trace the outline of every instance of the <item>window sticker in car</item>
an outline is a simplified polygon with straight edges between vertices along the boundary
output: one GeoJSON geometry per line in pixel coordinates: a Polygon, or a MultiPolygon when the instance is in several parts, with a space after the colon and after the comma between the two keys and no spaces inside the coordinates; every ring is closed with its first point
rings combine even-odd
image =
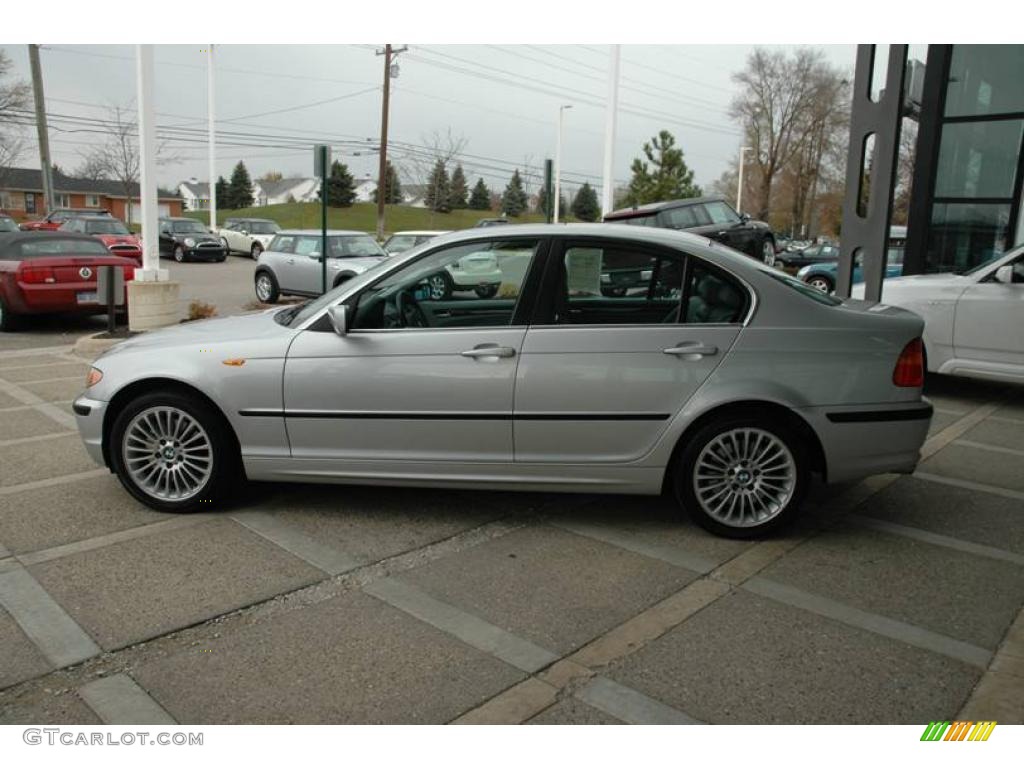
{"type": "Polygon", "coordinates": [[[598,249],[573,248],[566,253],[567,279],[567,288],[569,295],[600,295],[601,283],[601,271],[602,251],[598,249]]]}

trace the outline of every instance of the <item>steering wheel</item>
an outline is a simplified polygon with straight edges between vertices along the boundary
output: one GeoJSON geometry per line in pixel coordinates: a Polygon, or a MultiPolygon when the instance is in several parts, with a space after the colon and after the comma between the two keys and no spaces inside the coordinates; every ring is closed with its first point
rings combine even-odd
{"type": "Polygon", "coordinates": [[[422,328],[429,327],[427,316],[419,305],[412,291],[407,289],[398,292],[395,296],[395,305],[398,317],[401,323],[402,327],[411,327],[422,328]]]}

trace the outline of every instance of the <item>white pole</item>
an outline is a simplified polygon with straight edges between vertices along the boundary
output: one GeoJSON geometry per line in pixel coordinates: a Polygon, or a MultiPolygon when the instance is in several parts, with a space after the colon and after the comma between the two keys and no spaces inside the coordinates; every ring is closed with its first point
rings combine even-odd
{"type": "Polygon", "coordinates": [[[564,105],[559,107],[558,128],[554,168],[554,192],[553,223],[559,223],[560,207],[560,178],[561,152],[563,133],[564,111],[573,107],[570,105],[564,105]]]}
{"type": "Polygon", "coordinates": [[[613,170],[618,98],[618,90],[620,55],[620,45],[612,45],[610,54],[608,90],[608,97],[606,105],[606,116],[602,198],[602,213],[609,213],[614,207],[614,191],[613,170]]]}
{"type": "Polygon", "coordinates": [[[158,240],[158,215],[156,169],[156,147],[155,118],[152,98],[154,91],[154,58],[152,45],[136,45],[138,121],[140,161],[140,200],[142,212],[143,270],[136,273],[136,280],[145,281],[168,280],[167,271],[160,270],[158,240]]]}
{"type": "Polygon", "coordinates": [[[214,45],[210,43],[208,53],[208,137],[209,159],[209,200],[210,228],[215,229],[217,225],[216,219],[217,211],[215,170],[215,76],[214,45]]]}
{"type": "Polygon", "coordinates": [[[748,151],[752,151],[752,147],[742,147],[740,151],[738,178],[738,183],[736,207],[737,213],[742,213],[742,207],[743,181],[745,162],[745,155],[748,151]]]}

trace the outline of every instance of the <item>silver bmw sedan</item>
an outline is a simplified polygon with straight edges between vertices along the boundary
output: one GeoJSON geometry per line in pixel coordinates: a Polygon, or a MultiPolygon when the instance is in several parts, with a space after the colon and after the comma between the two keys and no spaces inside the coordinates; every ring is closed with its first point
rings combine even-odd
{"type": "Polygon", "coordinates": [[[186,512],[226,502],[236,479],[651,495],[670,491],[693,520],[717,534],[734,537],[761,536],[795,518],[812,472],[834,483],[877,473],[914,471],[933,410],[922,397],[922,320],[900,308],[838,300],[708,239],[668,230],[600,225],[528,225],[475,229],[441,237],[382,264],[305,304],[242,316],[190,323],[125,341],[98,359],[74,408],[82,436],[93,459],[111,468],[131,495],[159,511],[186,512]],[[466,274],[483,253],[498,269],[486,272],[487,290],[467,283],[443,295],[430,289],[438,275],[466,274]]]}

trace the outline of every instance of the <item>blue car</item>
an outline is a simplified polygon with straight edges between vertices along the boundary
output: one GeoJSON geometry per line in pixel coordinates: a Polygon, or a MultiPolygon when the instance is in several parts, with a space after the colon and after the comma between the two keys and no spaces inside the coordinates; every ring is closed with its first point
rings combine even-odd
{"type": "MultiPolygon", "coordinates": [[[[804,282],[827,293],[834,292],[837,283],[838,267],[838,262],[827,262],[808,265],[798,270],[797,277],[804,282]]],[[[887,262],[885,278],[898,277],[902,275],[904,251],[906,240],[906,232],[905,227],[892,227],[887,252],[887,262]]],[[[856,284],[864,281],[859,257],[853,269],[852,283],[856,284]]]]}

